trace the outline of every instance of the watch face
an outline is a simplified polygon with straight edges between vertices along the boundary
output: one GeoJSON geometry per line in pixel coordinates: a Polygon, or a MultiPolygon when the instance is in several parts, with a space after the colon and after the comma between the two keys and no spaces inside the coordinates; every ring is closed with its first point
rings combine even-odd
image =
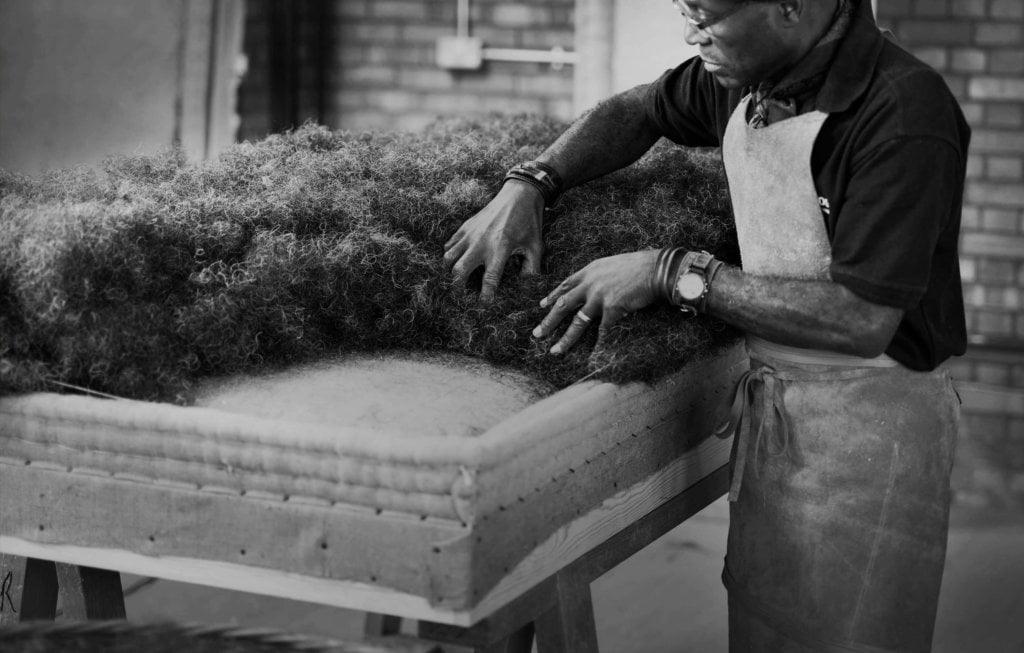
{"type": "Polygon", "coordinates": [[[687,272],[679,277],[676,287],[677,291],[682,299],[686,301],[695,301],[701,297],[705,289],[705,285],[703,276],[694,272],[687,272]]]}

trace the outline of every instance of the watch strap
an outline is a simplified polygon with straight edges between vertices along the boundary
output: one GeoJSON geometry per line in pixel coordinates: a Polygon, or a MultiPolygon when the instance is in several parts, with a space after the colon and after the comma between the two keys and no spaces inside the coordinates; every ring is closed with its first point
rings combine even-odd
{"type": "Polygon", "coordinates": [[[711,283],[722,266],[722,262],[716,259],[708,251],[689,251],[683,258],[676,272],[672,277],[670,301],[686,313],[692,315],[706,312],[707,297],[710,291],[711,283]],[[699,274],[703,277],[704,285],[704,290],[696,300],[688,301],[679,296],[675,289],[680,277],[690,271],[699,274]]]}
{"type": "Polygon", "coordinates": [[[698,309],[699,313],[706,313],[707,307],[707,300],[715,277],[723,266],[723,262],[712,257],[706,268],[705,275],[705,291],[699,302],[698,309]]]}

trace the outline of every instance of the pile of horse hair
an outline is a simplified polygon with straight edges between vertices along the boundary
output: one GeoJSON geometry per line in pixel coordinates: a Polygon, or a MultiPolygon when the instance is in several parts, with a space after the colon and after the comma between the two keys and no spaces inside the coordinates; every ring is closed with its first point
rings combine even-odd
{"type": "Polygon", "coordinates": [[[443,120],[417,133],[349,133],[308,125],[289,133],[234,146],[212,162],[190,164],[181,152],[111,158],[96,168],[61,169],[33,178],[0,171],[0,394],[61,390],[71,385],[123,397],[188,404],[196,381],[209,376],[263,371],[340,353],[388,350],[440,351],[472,355],[500,366],[511,366],[560,388],[587,376],[617,382],[656,380],[735,341],[737,332],[709,318],[686,320],[672,307],[656,306],[625,318],[597,348],[593,332],[565,356],[546,355],[552,341],[538,342],[529,334],[546,312],[537,304],[557,283],[596,257],[672,244],[705,249],[732,263],[738,256],[721,168],[714,154],[661,143],[635,165],[567,193],[546,219],[546,248],[542,274],[522,278],[513,260],[493,304],[480,303],[476,288],[456,288],[442,265],[443,243],[496,193],[507,168],[538,155],[567,125],[535,116],[443,120]]]}

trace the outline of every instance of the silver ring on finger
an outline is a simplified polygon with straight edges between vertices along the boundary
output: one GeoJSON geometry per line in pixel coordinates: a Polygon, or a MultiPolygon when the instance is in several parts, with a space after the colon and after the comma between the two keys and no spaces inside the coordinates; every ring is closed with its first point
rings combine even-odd
{"type": "Polygon", "coordinates": [[[590,323],[594,320],[582,310],[582,309],[575,314],[575,318],[581,323],[585,325],[590,323]]]}

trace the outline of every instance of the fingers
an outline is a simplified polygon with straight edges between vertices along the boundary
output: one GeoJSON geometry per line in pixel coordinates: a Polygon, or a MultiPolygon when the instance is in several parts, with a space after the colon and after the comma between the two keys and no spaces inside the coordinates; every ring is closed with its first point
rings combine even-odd
{"type": "Polygon", "coordinates": [[[570,277],[556,288],[550,295],[541,300],[541,307],[550,307],[550,311],[532,333],[534,337],[540,339],[548,337],[569,317],[569,324],[556,343],[549,350],[550,354],[561,355],[577,344],[581,337],[592,327],[597,329],[598,337],[596,346],[600,347],[607,337],[613,325],[631,313],[619,307],[605,305],[598,296],[588,297],[582,286],[574,285],[574,278],[570,277]]]}
{"type": "Polygon", "coordinates": [[[464,229],[460,228],[446,241],[443,247],[445,251],[446,259],[449,250],[453,248],[459,241],[463,240],[463,230],[464,229]]]}
{"type": "Polygon", "coordinates": [[[486,264],[482,279],[480,298],[482,302],[488,303],[493,301],[495,296],[496,291],[502,276],[507,259],[502,257],[496,257],[486,264]]]}
{"type": "Polygon", "coordinates": [[[446,270],[453,271],[456,264],[462,257],[468,249],[468,244],[467,240],[460,237],[458,233],[444,244],[443,264],[446,270]]]}
{"type": "Polygon", "coordinates": [[[570,277],[556,288],[551,294],[541,300],[541,307],[551,307],[550,311],[532,333],[535,338],[546,338],[572,313],[572,319],[560,338],[550,350],[551,354],[560,355],[575,345],[601,312],[598,306],[586,306],[586,295],[574,292],[574,277],[570,277]]]}
{"type": "Polygon", "coordinates": [[[484,303],[493,301],[504,271],[508,258],[501,252],[494,253],[489,261],[484,262],[480,260],[480,252],[469,248],[467,244],[467,238],[457,242],[444,252],[443,261],[444,267],[451,273],[455,287],[464,287],[469,276],[478,268],[482,266],[484,270],[481,287],[480,298],[484,303]]]}
{"type": "Polygon", "coordinates": [[[575,345],[586,330],[590,327],[594,320],[585,308],[575,312],[569,325],[557,343],[550,349],[550,353],[554,355],[560,355],[575,345]]]}
{"type": "Polygon", "coordinates": [[[569,282],[572,277],[564,281],[549,294],[540,301],[540,306],[544,308],[551,307],[548,313],[537,327],[533,330],[532,335],[537,338],[547,337],[564,319],[572,310],[581,305],[582,301],[573,304],[569,304],[567,293],[570,287],[569,282]]]}
{"type": "Polygon", "coordinates": [[[540,266],[541,256],[540,252],[532,251],[523,251],[523,260],[520,272],[520,276],[528,276],[540,274],[540,266]]]}
{"type": "MultiPolygon", "coordinates": [[[[461,287],[466,285],[469,276],[479,267],[484,267],[480,295],[480,299],[485,302],[493,301],[510,256],[506,249],[492,250],[489,261],[481,261],[481,254],[487,254],[478,247],[471,247],[472,238],[462,237],[458,233],[446,242],[443,257],[443,266],[452,276],[455,284],[461,287]]],[[[522,248],[523,263],[520,274],[524,276],[539,274],[542,255],[541,248],[522,248]]]]}

